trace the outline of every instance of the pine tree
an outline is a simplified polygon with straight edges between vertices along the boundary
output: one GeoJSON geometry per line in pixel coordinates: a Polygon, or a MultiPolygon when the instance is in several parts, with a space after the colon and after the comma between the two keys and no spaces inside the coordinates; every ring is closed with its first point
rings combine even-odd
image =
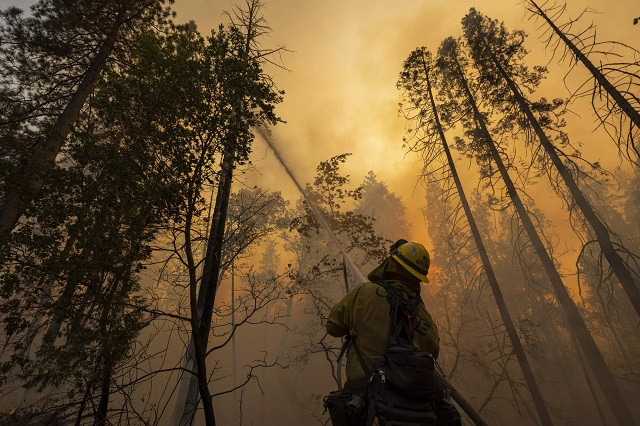
{"type": "Polygon", "coordinates": [[[9,8],[0,15],[4,23],[0,29],[2,65],[0,71],[3,113],[0,117],[0,138],[7,141],[9,158],[2,161],[2,199],[0,203],[0,241],[4,242],[34,198],[42,196],[40,192],[52,169],[71,131],[115,49],[139,30],[165,18],[161,0],[138,0],[134,1],[112,0],[100,3],[87,0],[72,3],[61,0],[40,0],[32,9],[32,15],[24,19],[17,8],[9,8]]]}
{"type": "Polygon", "coordinates": [[[612,374],[578,310],[570,296],[539,234],[510,177],[499,150],[489,131],[486,115],[480,112],[479,106],[466,73],[467,61],[460,52],[458,42],[452,38],[448,38],[441,45],[437,62],[446,81],[445,86],[450,95],[450,99],[456,101],[450,94],[460,94],[466,106],[460,110],[467,132],[474,137],[469,147],[489,177],[493,173],[492,165],[496,167],[500,177],[506,188],[510,201],[513,205],[553,287],[555,295],[567,318],[568,324],[584,352],[588,362],[602,389],[616,417],[621,424],[629,424],[633,422],[633,418],[625,402],[612,374]]]}
{"type": "Polygon", "coordinates": [[[451,191],[456,194],[460,201],[486,275],[493,294],[503,323],[505,327],[535,405],[542,424],[548,425],[553,424],[521,343],[487,253],[484,243],[477,226],[463,188],[445,135],[445,131],[440,119],[432,86],[434,66],[431,54],[422,48],[414,51],[405,62],[398,85],[405,89],[406,95],[413,107],[417,110],[414,114],[418,119],[414,131],[421,132],[426,136],[413,141],[412,149],[420,150],[423,154],[425,162],[425,170],[433,169],[440,170],[434,163],[441,161],[445,162],[445,169],[442,174],[430,173],[429,179],[436,181],[441,179],[454,181],[455,189],[451,191]],[[441,160],[443,153],[446,160],[441,160]]]}
{"type": "Polygon", "coordinates": [[[65,164],[51,171],[52,179],[45,183],[43,197],[33,201],[28,209],[29,219],[11,234],[0,281],[5,298],[0,308],[6,332],[12,339],[12,356],[3,370],[23,381],[23,385],[34,392],[66,392],[65,398],[75,402],[57,414],[60,419],[71,416],[82,417],[85,407],[96,407],[94,417],[98,423],[106,421],[114,377],[129,360],[135,339],[151,318],[144,313],[149,299],[139,296],[140,277],[159,233],[174,217],[181,205],[179,169],[190,149],[180,138],[180,129],[175,125],[177,112],[200,106],[202,113],[210,108],[186,96],[185,85],[197,85],[189,57],[190,38],[180,31],[165,37],[150,33],[144,34],[129,48],[130,67],[109,72],[109,78],[99,84],[94,95],[92,112],[78,120],[63,151],[65,164]],[[39,349],[33,350],[39,338],[48,336],[39,349]],[[150,69],[163,72],[150,73],[150,69]]]}
{"type": "Polygon", "coordinates": [[[620,242],[612,240],[610,228],[597,213],[578,185],[571,170],[563,162],[564,153],[555,147],[542,126],[551,121],[543,115],[541,120],[534,115],[532,104],[523,92],[522,87],[532,90],[536,87],[542,76],[539,70],[531,72],[523,62],[526,52],[523,45],[525,35],[520,31],[510,32],[501,24],[484,16],[472,8],[463,20],[464,33],[475,65],[480,75],[481,86],[490,105],[500,111],[510,111],[519,110],[522,114],[516,121],[525,134],[535,133],[539,144],[529,141],[533,145],[532,152],[541,147],[566,186],[571,196],[570,205],[576,203],[582,215],[593,231],[600,247],[609,264],[639,316],[640,316],[640,277],[623,258],[619,252],[626,254],[631,253],[620,242]]]}

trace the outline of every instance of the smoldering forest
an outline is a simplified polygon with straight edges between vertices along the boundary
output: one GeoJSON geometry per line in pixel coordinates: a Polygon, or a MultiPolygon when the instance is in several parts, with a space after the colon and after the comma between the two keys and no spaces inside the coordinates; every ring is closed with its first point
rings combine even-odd
{"type": "Polygon", "coordinates": [[[628,2],[610,3],[531,0],[449,5],[438,1],[388,4],[244,0],[239,2],[84,0],[3,1],[0,13],[0,425],[330,425],[323,399],[346,382],[344,361],[338,358],[344,339],[329,337],[324,326],[333,306],[389,255],[390,245],[400,238],[423,243],[430,253],[429,283],[422,283],[422,299],[437,325],[440,345],[437,367],[484,424],[460,405],[463,424],[528,425],[640,425],[640,49],[640,6],[628,2]]]}

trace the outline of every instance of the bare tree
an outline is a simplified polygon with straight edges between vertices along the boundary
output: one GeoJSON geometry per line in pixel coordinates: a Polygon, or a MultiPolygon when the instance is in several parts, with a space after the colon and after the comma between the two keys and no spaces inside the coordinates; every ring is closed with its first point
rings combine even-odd
{"type": "Polygon", "coordinates": [[[639,51],[631,47],[618,42],[601,42],[596,39],[595,27],[591,24],[585,29],[574,32],[573,27],[589,9],[582,12],[579,17],[560,24],[558,20],[564,15],[566,4],[557,5],[551,4],[546,0],[541,6],[533,0],[524,0],[524,5],[531,16],[542,20],[541,28],[546,28],[543,32],[544,42],[554,55],[558,50],[562,51],[561,58],[571,57],[572,68],[580,62],[589,72],[592,80],[584,83],[575,91],[575,96],[589,96],[598,121],[605,129],[612,128],[611,136],[622,153],[636,166],[640,166],[638,159],[640,152],[637,144],[640,137],[640,98],[638,91],[640,87],[639,70],[637,61],[623,61],[623,55],[611,50],[616,47],[624,48],[637,58],[639,51]],[[615,58],[613,62],[597,65],[589,57],[598,55],[615,58]]]}

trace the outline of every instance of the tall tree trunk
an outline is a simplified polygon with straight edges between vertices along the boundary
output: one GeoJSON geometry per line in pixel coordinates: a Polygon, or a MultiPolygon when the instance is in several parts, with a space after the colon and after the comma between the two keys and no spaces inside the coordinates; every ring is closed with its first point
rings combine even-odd
{"type": "MultiPolygon", "coordinates": [[[[205,375],[200,373],[199,367],[206,364],[206,351],[217,290],[221,266],[221,253],[224,240],[224,233],[228,209],[236,152],[235,142],[232,137],[225,147],[221,173],[210,231],[207,243],[207,252],[205,258],[198,298],[199,334],[202,340],[201,345],[203,349],[201,361],[197,349],[195,354],[198,367],[197,373],[199,378],[205,375]]],[[[253,29],[256,9],[258,5],[255,1],[247,2],[248,12],[246,30],[245,50],[239,54],[248,61],[251,48],[251,42],[254,38],[253,29]]],[[[197,409],[198,401],[197,389],[191,382],[189,389],[180,424],[182,426],[186,417],[190,418],[189,423],[194,419],[192,414],[197,409]]],[[[203,396],[203,404],[209,403],[203,396]]],[[[199,345],[195,342],[196,350],[199,345]]],[[[212,425],[216,425],[214,420],[212,425]]]]}
{"type": "MultiPolygon", "coordinates": [[[[236,340],[235,325],[236,327],[235,314],[236,307],[235,304],[235,267],[233,259],[231,262],[231,311],[232,335],[231,339],[232,361],[232,386],[234,389],[238,382],[237,379],[237,361],[236,340]]],[[[237,419],[236,415],[237,411],[234,407],[233,416],[234,423],[237,419]]],[[[236,395],[235,390],[231,395],[236,395]]],[[[241,417],[241,415],[237,417],[241,417]]]]}
{"type": "MultiPolygon", "coordinates": [[[[187,351],[192,353],[196,366],[191,359],[191,368],[185,367],[189,370],[197,372],[198,381],[190,380],[186,391],[186,400],[177,402],[184,406],[175,408],[181,413],[175,420],[182,426],[187,426],[191,424],[198,405],[198,390],[202,388],[201,378],[207,381],[207,376],[201,373],[201,368],[205,366],[206,351],[207,347],[221,264],[221,252],[227,215],[235,158],[235,148],[232,144],[225,149],[222,166],[222,171],[219,183],[211,226],[207,244],[207,253],[205,258],[198,298],[197,308],[199,321],[198,328],[199,342],[193,340],[187,351]]],[[[203,397],[203,404],[209,404],[211,399],[203,397]]]]}
{"type": "Polygon", "coordinates": [[[233,387],[235,387],[237,383],[237,355],[236,351],[235,316],[235,267],[232,259],[231,266],[231,316],[232,332],[233,334],[231,338],[232,354],[232,379],[233,387]]]}
{"type": "MultiPolygon", "coordinates": [[[[83,275],[83,270],[71,270],[64,288],[57,301],[54,303],[52,317],[44,336],[40,348],[50,348],[54,345],[59,333],[64,320],[69,317],[72,306],[73,297],[83,275]]],[[[89,259],[93,252],[91,249],[83,249],[80,255],[80,260],[84,263],[89,259]]]]}
{"type": "Polygon", "coordinates": [[[92,389],[92,382],[88,382],[90,383],[87,383],[85,392],[76,416],[75,426],[80,426],[81,424],[82,418],[86,404],[91,397],[92,389]]]}
{"type": "Polygon", "coordinates": [[[575,347],[577,348],[577,362],[581,368],[588,386],[589,392],[593,400],[603,425],[607,424],[607,420],[604,413],[597,396],[595,387],[592,382],[582,354],[577,343],[574,335],[570,331],[569,333],[570,335],[575,347]]]}
{"type": "MultiPolygon", "coordinates": [[[[51,279],[46,279],[49,277],[44,277],[38,287],[40,290],[40,298],[41,300],[28,331],[25,337],[25,345],[23,350],[23,354],[28,357],[35,338],[44,319],[47,301],[52,299],[52,291],[53,283],[51,279]]],[[[65,242],[64,248],[55,262],[63,264],[67,262],[70,253],[77,239],[77,233],[73,228],[65,242]]],[[[57,336],[57,332],[56,330],[55,336],[57,336]]]]}
{"type": "Polygon", "coordinates": [[[498,283],[484,244],[463,188],[441,124],[432,90],[428,67],[423,55],[422,59],[429,98],[437,129],[457,191],[479,254],[500,314],[503,323],[505,327],[529,391],[531,395],[542,425],[548,425],[553,424],[545,403],[516,330],[515,326],[509,313],[500,287],[498,283]]]}
{"type": "Polygon", "coordinates": [[[132,244],[130,251],[130,256],[126,256],[122,265],[114,275],[113,281],[107,289],[106,296],[102,313],[100,320],[100,331],[102,335],[102,371],[100,379],[100,398],[95,417],[94,425],[99,426],[105,426],[107,423],[107,417],[110,394],[110,387],[113,370],[119,356],[118,349],[112,346],[113,342],[109,340],[110,322],[115,318],[117,321],[124,309],[124,304],[118,303],[130,290],[129,284],[131,279],[133,261],[128,261],[129,258],[134,256],[140,245],[140,241],[132,244]]]}
{"type": "Polygon", "coordinates": [[[60,151],[73,125],[79,117],[81,110],[94,87],[114,47],[120,29],[124,21],[122,16],[118,16],[113,26],[102,43],[96,56],[92,61],[83,78],[64,109],[51,129],[42,136],[42,142],[38,146],[13,182],[13,188],[9,188],[0,204],[0,243],[6,239],[28,207],[37,192],[41,189],[48,170],[54,166],[56,157],[60,151]]]}
{"type": "Polygon", "coordinates": [[[498,169],[514,207],[541,262],[554,290],[556,297],[566,316],[570,328],[575,335],[582,348],[584,354],[614,414],[621,425],[627,425],[634,424],[634,420],[627,406],[611,372],[570,295],[567,290],[528,213],[521,200],[513,182],[511,179],[485,123],[484,119],[478,108],[463,71],[456,56],[454,60],[459,81],[466,95],[473,112],[478,129],[486,139],[491,156],[498,169]]]}
{"type": "Polygon", "coordinates": [[[198,308],[197,285],[197,269],[193,254],[191,230],[195,208],[195,198],[193,185],[190,183],[187,198],[189,200],[185,220],[184,237],[185,235],[184,249],[187,262],[189,277],[189,296],[191,316],[191,339],[187,350],[186,367],[190,374],[187,381],[184,374],[181,381],[176,408],[174,423],[190,425],[195,417],[198,402],[197,397],[199,392],[203,399],[205,421],[207,425],[215,424],[215,418],[206,373],[206,353],[202,346],[202,339],[200,335],[200,322],[201,312],[198,308]],[[186,399],[192,395],[194,399],[190,411],[184,415],[186,399]]]}
{"type": "Polygon", "coordinates": [[[111,370],[111,364],[109,359],[105,359],[101,381],[101,394],[95,418],[94,425],[99,426],[103,426],[107,424],[107,417],[108,407],[110,392],[111,370]]]}
{"type": "MultiPolygon", "coordinates": [[[[634,109],[629,102],[616,88],[573,42],[560,30],[554,22],[534,0],[527,0],[535,9],[534,13],[543,18],[551,28],[556,35],[563,41],[575,57],[577,61],[580,61],[589,71],[600,86],[605,89],[618,106],[637,128],[640,129],[640,112],[634,109]]],[[[634,151],[640,155],[635,146],[634,151]]]]}
{"type": "MultiPolygon", "coordinates": [[[[206,352],[221,265],[221,252],[227,215],[236,154],[235,140],[231,138],[225,147],[221,173],[210,230],[197,303],[199,326],[198,334],[203,342],[192,342],[187,349],[187,367],[193,364],[192,357],[196,358],[197,368],[191,368],[197,372],[200,387],[202,391],[202,380],[207,380],[200,367],[205,365],[206,352]],[[199,345],[203,349],[201,354],[198,350],[199,345]]],[[[179,395],[174,421],[181,426],[191,426],[198,403],[198,388],[193,380],[183,386],[188,386],[185,396],[179,395]]],[[[247,2],[246,31],[246,37],[244,49],[240,54],[244,60],[248,62],[252,42],[255,38],[254,28],[259,2],[252,0],[247,2]]],[[[203,404],[210,404],[213,411],[211,399],[202,396],[203,404]]]]}
{"type": "Polygon", "coordinates": [[[561,176],[584,217],[592,228],[602,251],[637,313],[640,317],[640,289],[634,279],[631,270],[616,250],[611,240],[610,233],[580,189],[566,166],[560,158],[553,145],[546,135],[518,87],[505,70],[493,53],[489,53],[495,65],[506,82],[521,109],[525,114],[530,124],[533,128],[543,148],[551,160],[554,166],[561,176]]]}

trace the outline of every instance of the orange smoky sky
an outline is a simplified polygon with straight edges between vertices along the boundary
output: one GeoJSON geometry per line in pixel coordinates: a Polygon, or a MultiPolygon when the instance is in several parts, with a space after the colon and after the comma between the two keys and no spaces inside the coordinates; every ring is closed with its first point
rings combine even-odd
{"type": "MultiPolygon", "coordinates": [[[[529,35],[527,45],[531,53],[527,62],[532,65],[549,65],[550,73],[538,92],[539,96],[555,97],[568,95],[562,79],[569,65],[550,62],[534,23],[528,20],[523,6],[516,0],[469,1],[433,0],[427,1],[339,0],[266,0],[263,13],[273,32],[262,41],[265,47],[285,46],[290,52],[281,54],[285,70],[274,67],[267,68],[278,87],[286,92],[283,103],[276,109],[286,122],[275,127],[274,135],[285,158],[301,181],[309,181],[313,176],[318,162],[344,152],[354,153],[345,167],[357,184],[370,169],[404,200],[412,232],[409,238],[429,242],[423,214],[425,199],[424,189],[416,183],[420,168],[418,156],[404,153],[401,142],[405,132],[405,121],[399,113],[400,92],[395,85],[404,60],[415,47],[424,46],[434,52],[444,37],[461,35],[461,19],[472,6],[490,17],[504,21],[509,29],[523,28],[529,35]]],[[[633,17],[640,15],[640,2],[634,0],[600,1],[568,1],[569,16],[574,16],[586,7],[596,9],[585,20],[597,23],[599,40],[615,40],[639,47],[640,27],[632,24],[633,17]]],[[[569,133],[575,142],[584,143],[583,150],[589,159],[602,161],[610,170],[621,164],[613,145],[603,133],[592,133],[595,126],[587,104],[574,106],[575,115],[569,116],[569,133]]],[[[281,191],[290,199],[298,198],[297,191],[262,140],[257,140],[254,146],[253,169],[246,172],[235,185],[255,185],[281,191]]],[[[179,23],[194,20],[204,35],[226,19],[222,11],[233,9],[233,1],[179,0],[175,3],[179,23]]],[[[534,190],[533,195],[538,205],[554,223],[563,245],[570,249],[574,237],[568,229],[568,216],[559,202],[534,190]]],[[[462,160],[457,164],[465,176],[465,189],[469,192],[477,186],[477,177],[468,168],[469,160],[462,160]]],[[[575,251],[562,262],[575,265],[575,251]]]]}

